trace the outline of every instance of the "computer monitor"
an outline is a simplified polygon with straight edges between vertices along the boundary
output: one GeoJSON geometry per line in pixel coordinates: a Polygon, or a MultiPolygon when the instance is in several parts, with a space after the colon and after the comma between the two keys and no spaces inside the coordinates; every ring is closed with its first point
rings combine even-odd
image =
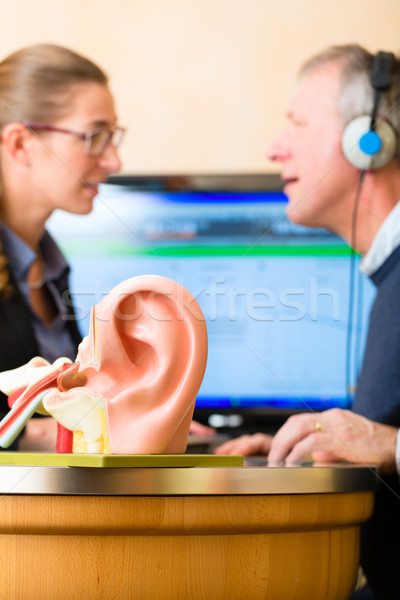
{"type": "Polygon", "coordinates": [[[354,295],[355,315],[349,328],[349,284],[351,264],[350,249],[340,238],[326,231],[293,225],[286,216],[287,197],[282,193],[280,179],[275,175],[187,176],[114,177],[100,188],[93,212],[86,217],[59,213],[50,218],[49,229],[62,248],[72,268],[71,286],[75,308],[83,334],[88,332],[90,310],[114,285],[130,277],[150,273],[168,276],[185,286],[199,302],[206,319],[209,341],[209,357],[205,376],[196,403],[195,418],[222,429],[269,429],[292,412],[336,407],[349,408],[364,344],[369,309],[374,295],[374,288],[365,277],[358,279],[354,295]]]}

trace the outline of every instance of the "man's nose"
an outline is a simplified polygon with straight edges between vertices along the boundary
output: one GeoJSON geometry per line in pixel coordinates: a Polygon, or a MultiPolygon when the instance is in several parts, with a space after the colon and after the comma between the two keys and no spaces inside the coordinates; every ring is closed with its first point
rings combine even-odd
{"type": "Polygon", "coordinates": [[[267,149],[267,158],[272,161],[282,162],[288,159],[291,155],[290,148],[288,142],[288,135],[286,131],[283,131],[274,139],[267,149]]]}

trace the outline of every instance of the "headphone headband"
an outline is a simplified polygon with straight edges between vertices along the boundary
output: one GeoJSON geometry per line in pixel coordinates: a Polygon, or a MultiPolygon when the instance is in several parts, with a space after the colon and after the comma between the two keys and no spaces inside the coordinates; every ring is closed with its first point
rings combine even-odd
{"type": "Polygon", "coordinates": [[[392,82],[392,72],[395,61],[394,53],[379,51],[374,57],[372,64],[371,75],[371,83],[374,89],[379,92],[388,90],[392,82]]]}
{"type": "Polygon", "coordinates": [[[370,81],[374,91],[374,100],[372,112],[370,117],[362,116],[352,120],[345,128],[342,139],[342,147],[344,154],[349,162],[358,168],[364,170],[378,169],[386,165],[394,157],[397,147],[397,135],[390,123],[381,119],[377,120],[378,111],[382,93],[390,88],[392,81],[392,74],[396,59],[393,53],[380,51],[374,57],[372,63],[370,81]]]}
{"type": "Polygon", "coordinates": [[[372,63],[371,76],[371,84],[375,91],[373,108],[371,116],[371,130],[375,130],[375,124],[382,92],[390,88],[392,80],[392,67],[394,63],[394,55],[391,53],[380,51],[375,56],[372,63]]]}

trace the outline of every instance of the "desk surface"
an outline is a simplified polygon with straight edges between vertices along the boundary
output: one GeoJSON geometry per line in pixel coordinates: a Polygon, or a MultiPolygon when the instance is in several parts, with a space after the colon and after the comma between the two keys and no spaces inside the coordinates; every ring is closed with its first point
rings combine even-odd
{"type": "Polygon", "coordinates": [[[309,494],[339,493],[372,491],[376,488],[377,476],[375,467],[343,464],[335,465],[275,466],[169,468],[118,468],[96,469],[84,467],[33,466],[0,466],[0,493],[4,494],[116,496],[176,496],[309,494]]]}

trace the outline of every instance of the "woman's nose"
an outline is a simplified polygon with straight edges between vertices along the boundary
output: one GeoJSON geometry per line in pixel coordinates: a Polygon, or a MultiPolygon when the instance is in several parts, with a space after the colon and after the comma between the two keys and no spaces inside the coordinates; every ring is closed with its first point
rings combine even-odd
{"type": "Polygon", "coordinates": [[[100,165],[108,174],[117,173],[121,168],[121,162],[117,148],[110,142],[106,147],[100,158],[100,165]]]}

